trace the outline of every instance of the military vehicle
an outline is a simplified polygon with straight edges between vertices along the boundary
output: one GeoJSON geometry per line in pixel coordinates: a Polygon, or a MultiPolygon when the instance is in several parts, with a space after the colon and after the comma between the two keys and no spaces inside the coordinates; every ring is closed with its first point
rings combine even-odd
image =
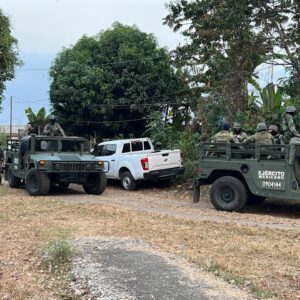
{"type": "Polygon", "coordinates": [[[82,185],[86,193],[91,194],[99,195],[105,190],[107,183],[105,172],[109,169],[108,163],[98,159],[89,153],[88,144],[86,139],[77,137],[47,136],[38,136],[33,134],[29,136],[24,136],[19,140],[8,140],[6,153],[5,166],[5,180],[7,180],[11,188],[18,188],[23,180],[29,194],[34,196],[47,195],[51,187],[58,186],[62,188],[67,188],[71,182],[82,185]]]}
{"type": "Polygon", "coordinates": [[[243,146],[235,144],[202,143],[200,146],[200,158],[197,164],[197,176],[194,180],[193,188],[194,186],[193,201],[198,202],[200,198],[200,185],[211,185],[210,194],[211,201],[214,207],[219,210],[230,211],[240,211],[246,204],[255,205],[263,202],[267,197],[271,197],[275,199],[291,199],[300,200],[300,144],[295,146],[296,152],[292,152],[289,145],[257,145],[243,146]],[[296,156],[290,159],[290,153],[294,153],[296,156]]]}

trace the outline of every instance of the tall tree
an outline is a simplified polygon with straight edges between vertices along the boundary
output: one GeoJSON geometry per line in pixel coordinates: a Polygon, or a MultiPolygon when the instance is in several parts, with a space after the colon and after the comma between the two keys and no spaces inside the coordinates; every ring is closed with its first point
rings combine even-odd
{"type": "Polygon", "coordinates": [[[5,89],[5,82],[9,80],[13,79],[15,72],[15,67],[20,65],[20,61],[17,56],[17,40],[12,36],[10,28],[10,22],[7,16],[3,13],[0,8],[0,108],[1,108],[3,97],[3,93],[5,89]]]}
{"type": "Polygon", "coordinates": [[[256,7],[260,1],[256,0],[182,0],[178,1],[171,1],[168,5],[169,13],[165,19],[165,24],[169,25],[174,31],[181,31],[184,36],[187,37],[187,44],[178,47],[175,54],[177,62],[184,66],[188,66],[191,71],[193,83],[196,85],[204,84],[206,93],[213,97],[214,101],[221,103],[227,111],[230,120],[235,113],[245,111],[248,103],[248,91],[247,87],[249,79],[254,75],[255,68],[262,62],[267,51],[268,47],[262,31],[257,30],[256,25],[256,7]]]}
{"type": "Polygon", "coordinates": [[[168,52],[163,48],[159,47],[153,35],[142,32],[136,27],[126,26],[116,22],[111,28],[93,37],[84,36],[72,47],[62,50],[55,59],[50,71],[51,80],[50,93],[50,99],[54,112],[67,131],[71,131],[75,134],[92,134],[95,130],[100,137],[111,137],[117,134],[127,136],[131,133],[138,136],[145,130],[146,119],[151,111],[165,111],[168,105],[172,105],[189,90],[187,84],[181,81],[174,71],[168,52]]]}
{"type": "Polygon", "coordinates": [[[284,65],[291,75],[290,79],[288,82],[288,89],[290,96],[300,98],[300,0],[262,0],[259,8],[258,9],[258,16],[260,19],[260,27],[263,28],[266,37],[270,46],[271,62],[270,63],[284,65]]]}

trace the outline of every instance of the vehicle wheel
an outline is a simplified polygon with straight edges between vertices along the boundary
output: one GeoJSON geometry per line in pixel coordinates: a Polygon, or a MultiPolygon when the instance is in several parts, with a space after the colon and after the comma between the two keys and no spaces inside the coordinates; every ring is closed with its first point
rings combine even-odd
{"type": "Polygon", "coordinates": [[[93,175],[88,178],[88,182],[85,184],[83,184],[83,187],[86,193],[88,194],[99,195],[103,193],[107,185],[107,180],[106,175],[102,173],[103,174],[99,174],[93,175]]]}
{"type": "Polygon", "coordinates": [[[234,177],[229,176],[225,176],[218,179],[212,184],[210,192],[211,201],[214,207],[219,210],[230,211],[238,211],[242,209],[246,203],[248,195],[247,190],[244,184],[238,179],[234,177]]]}
{"type": "Polygon", "coordinates": [[[120,175],[121,183],[122,187],[126,190],[131,191],[136,189],[137,188],[137,184],[131,173],[128,170],[120,175]]]}
{"type": "Polygon", "coordinates": [[[255,206],[260,204],[263,203],[266,198],[267,197],[258,196],[251,193],[249,193],[248,196],[247,202],[246,204],[250,206],[255,206]]]}
{"type": "Polygon", "coordinates": [[[21,182],[20,178],[17,177],[13,175],[12,166],[10,165],[8,169],[8,183],[11,188],[18,188],[20,186],[21,182]]]}
{"type": "Polygon", "coordinates": [[[46,195],[49,191],[51,186],[51,182],[49,177],[47,174],[39,172],[39,171],[33,168],[34,169],[30,169],[26,177],[26,188],[29,194],[33,196],[46,195]]]}

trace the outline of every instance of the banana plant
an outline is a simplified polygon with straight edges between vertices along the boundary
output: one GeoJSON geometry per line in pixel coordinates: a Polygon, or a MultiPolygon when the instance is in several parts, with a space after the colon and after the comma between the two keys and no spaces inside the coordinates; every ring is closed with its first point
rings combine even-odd
{"type": "Polygon", "coordinates": [[[254,105],[261,110],[262,114],[266,121],[270,123],[274,122],[277,123],[283,106],[286,100],[284,94],[282,90],[272,83],[268,84],[262,89],[256,81],[252,80],[250,83],[257,91],[260,97],[254,97],[250,97],[252,101],[252,105],[254,105]]]}
{"type": "Polygon", "coordinates": [[[31,108],[30,107],[24,110],[28,119],[28,123],[32,125],[33,131],[37,132],[40,136],[41,133],[41,130],[45,125],[48,119],[48,116],[46,115],[46,111],[45,107],[43,107],[35,114],[31,108]]]}

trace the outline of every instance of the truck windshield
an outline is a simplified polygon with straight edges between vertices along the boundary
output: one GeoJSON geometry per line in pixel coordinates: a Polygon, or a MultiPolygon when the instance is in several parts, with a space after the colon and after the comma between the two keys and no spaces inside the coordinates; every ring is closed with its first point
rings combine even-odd
{"type": "Polygon", "coordinates": [[[82,140],[61,140],[61,149],[59,149],[59,144],[60,144],[58,140],[37,139],[35,142],[35,151],[38,152],[80,152],[81,150],[81,145],[83,145],[83,149],[84,153],[89,151],[88,142],[86,142],[82,140]]]}

